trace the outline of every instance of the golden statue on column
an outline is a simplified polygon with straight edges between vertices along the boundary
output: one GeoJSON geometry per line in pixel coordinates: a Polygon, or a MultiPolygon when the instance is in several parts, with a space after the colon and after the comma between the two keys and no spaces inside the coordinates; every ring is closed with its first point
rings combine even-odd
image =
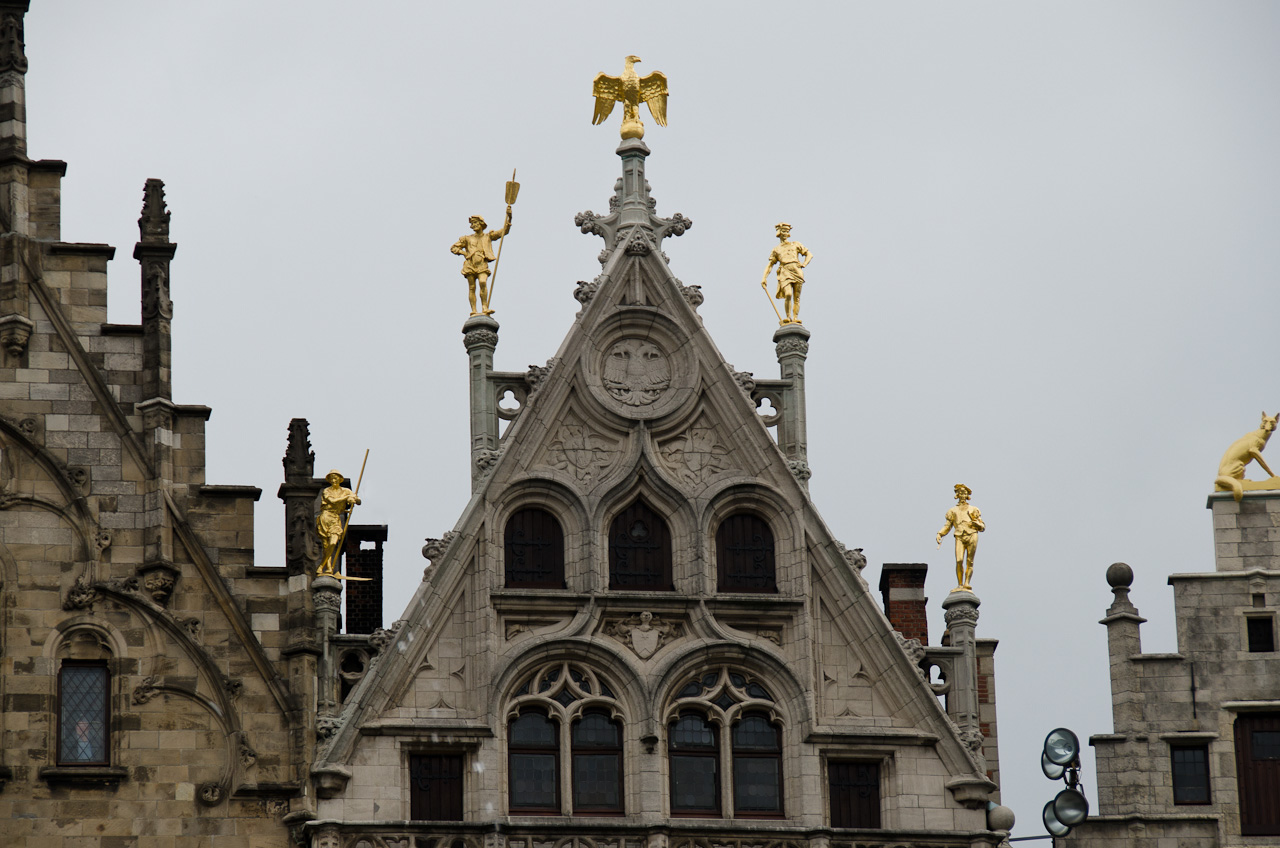
{"type": "Polygon", "coordinates": [[[780,242],[771,252],[761,283],[767,294],[767,283],[770,271],[777,265],[777,288],[774,298],[783,300],[785,317],[774,308],[781,324],[802,323],[799,316],[800,295],[804,282],[804,269],[812,259],[812,253],[801,243],[790,240],[791,225],[784,222],[776,225],[775,230],[780,242]]]}
{"type": "Polygon", "coordinates": [[[978,533],[985,531],[985,526],[978,508],[969,504],[971,489],[963,484],[956,484],[954,488],[957,505],[947,511],[943,527],[936,536],[936,543],[940,548],[942,537],[954,530],[957,583],[957,587],[951,591],[972,591],[971,582],[978,538],[978,533]]]}
{"type": "Polygon", "coordinates": [[[505,237],[511,229],[513,206],[521,186],[515,180],[515,170],[512,179],[506,183],[506,206],[505,221],[501,230],[486,231],[486,223],[482,216],[474,215],[469,218],[469,224],[473,232],[458,239],[450,248],[451,253],[465,257],[461,273],[468,281],[471,316],[493,314],[490,304],[505,237]],[[496,255],[493,249],[493,241],[499,241],[496,255]],[[490,262],[494,262],[491,282],[490,262]],[[479,301],[477,301],[477,286],[479,290],[479,301]]]}

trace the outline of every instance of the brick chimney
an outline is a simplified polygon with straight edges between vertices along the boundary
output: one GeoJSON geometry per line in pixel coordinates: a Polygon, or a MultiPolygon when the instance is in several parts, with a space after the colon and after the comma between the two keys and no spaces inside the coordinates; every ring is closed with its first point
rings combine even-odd
{"type": "Polygon", "coordinates": [[[346,634],[369,634],[382,625],[383,579],[383,544],[388,536],[388,525],[352,525],[348,527],[344,545],[345,563],[345,572],[348,577],[368,578],[370,582],[348,581],[345,587],[346,603],[346,634]],[[362,543],[374,543],[373,547],[365,548],[362,543]]]}
{"type": "Polygon", "coordinates": [[[928,567],[926,563],[883,563],[879,584],[883,600],[884,612],[894,629],[909,639],[918,639],[922,645],[928,645],[928,631],[926,613],[927,599],[924,594],[925,581],[928,567]]]}

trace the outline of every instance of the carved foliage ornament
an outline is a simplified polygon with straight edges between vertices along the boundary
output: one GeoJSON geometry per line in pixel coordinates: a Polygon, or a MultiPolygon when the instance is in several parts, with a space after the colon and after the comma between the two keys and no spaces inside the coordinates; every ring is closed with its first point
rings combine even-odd
{"type": "Polygon", "coordinates": [[[28,62],[25,53],[23,19],[21,15],[10,12],[5,14],[0,22],[0,71],[17,71],[24,74],[28,68],[28,62]]]}
{"type": "Polygon", "coordinates": [[[169,288],[167,263],[160,261],[149,261],[144,267],[144,281],[142,303],[142,318],[146,320],[158,318],[167,320],[173,317],[173,305],[169,295],[169,288]]]}
{"type": "Polygon", "coordinates": [[[611,396],[629,406],[643,406],[651,404],[661,396],[671,384],[671,370],[666,354],[654,343],[645,339],[632,338],[616,342],[606,354],[603,366],[603,378],[604,386],[611,396]]]}

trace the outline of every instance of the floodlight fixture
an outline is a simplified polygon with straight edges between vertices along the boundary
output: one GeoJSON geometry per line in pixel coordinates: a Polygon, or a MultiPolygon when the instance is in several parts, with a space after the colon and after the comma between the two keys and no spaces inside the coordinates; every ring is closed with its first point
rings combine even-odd
{"type": "Polygon", "coordinates": [[[1061,790],[1052,802],[1054,815],[1057,820],[1068,827],[1073,827],[1083,822],[1088,816],[1089,807],[1087,799],[1081,792],[1073,788],[1061,790]]]}
{"type": "Polygon", "coordinates": [[[1048,759],[1047,754],[1042,753],[1042,759],[1041,764],[1043,773],[1051,780],[1056,780],[1061,778],[1065,772],[1066,766],[1057,764],[1052,762],[1048,759]]]}
{"type": "Polygon", "coordinates": [[[1052,800],[1046,803],[1042,814],[1043,822],[1048,832],[1055,837],[1064,837],[1071,832],[1071,827],[1064,824],[1056,817],[1054,808],[1055,802],[1052,800]]]}
{"type": "Polygon", "coordinates": [[[1054,764],[1062,766],[1067,766],[1077,759],[1080,752],[1079,738],[1070,730],[1065,728],[1057,728],[1049,733],[1044,744],[1044,757],[1054,764]]]}

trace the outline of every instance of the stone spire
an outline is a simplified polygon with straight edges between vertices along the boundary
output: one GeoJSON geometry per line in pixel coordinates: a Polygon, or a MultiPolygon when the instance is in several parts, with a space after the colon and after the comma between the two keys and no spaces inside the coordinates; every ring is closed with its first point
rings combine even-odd
{"type": "Polygon", "coordinates": [[[678,212],[671,218],[661,218],[653,213],[657,201],[650,196],[650,187],[645,177],[645,160],[651,151],[639,138],[623,139],[616,152],[622,161],[623,174],[615,184],[615,196],[610,199],[610,214],[601,216],[589,210],[575,215],[575,223],[584,234],[594,234],[603,237],[606,243],[605,251],[601,255],[601,264],[605,263],[611,251],[622,245],[630,255],[643,255],[658,248],[663,238],[683,235],[693,222],[678,212]]]}
{"type": "Polygon", "coordinates": [[[146,180],[142,213],[139,219],[140,240],[135,247],[133,255],[141,264],[142,283],[141,288],[142,320],[144,334],[143,387],[142,394],[145,401],[155,398],[171,399],[171,321],[173,313],[169,282],[170,263],[177,247],[169,239],[170,212],[166,209],[163,181],[154,178],[146,180]]]}
{"type": "Polygon", "coordinates": [[[14,155],[25,156],[26,150],[25,77],[28,66],[24,42],[23,19],[29,7],[29,0],[0,0],[0,158],[14,155]]]}

